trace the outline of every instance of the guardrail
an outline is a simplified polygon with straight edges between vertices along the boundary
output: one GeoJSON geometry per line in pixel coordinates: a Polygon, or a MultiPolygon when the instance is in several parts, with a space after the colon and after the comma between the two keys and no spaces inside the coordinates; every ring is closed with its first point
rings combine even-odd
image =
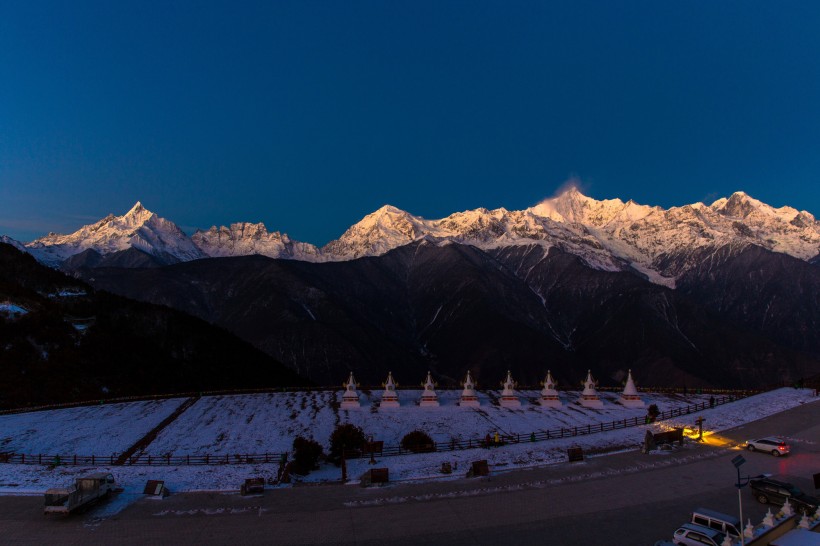
{"type": "MultiPolygon", "coordinates": [[[[649,417],[634,417],[602,423],[535,431],[528,433],[512,435],[499,435],[497,443],[493,435],[488,443],[487,438],[460,440],[423,445],[413,449],[404,448],[399,445],[382,447],[378,453],[381,457],[440,451],[452,451],[504,445],[525,442],[537,442],[588,435],[643,425],[650,422],[649,417]]],[[[119,464],[153,466],[225,465],[244,464],[277,463],[287,459],[288,453],[263,453],[261,454],[189,455],[167,455],[161,456],[141,454],[129,457],[119,464]]],[[[0,453],[0,463],[29,464],[55,466],[61,465],[82,466],[106,465],[115,466],[122,454],[114,454],[103,456],[88,455],[34,454],[0,453]]],[[[736,394],[714,398],[714,403],[707,401],[671,409],[659,413],[654,421],[661,421],[694,413],[743,398],[749,394],[736,394]]],[[[352,459],[370,456],[370,451],[364,450],[345,450],[345,458],[352,459]]]]}

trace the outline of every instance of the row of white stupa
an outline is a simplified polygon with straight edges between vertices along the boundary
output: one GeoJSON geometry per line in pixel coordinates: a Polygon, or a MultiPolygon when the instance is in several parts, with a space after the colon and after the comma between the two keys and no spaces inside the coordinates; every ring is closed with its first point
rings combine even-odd
{"type": "MultiPolygon", "coordinates": [[[[578,403],[582,406],[595,409],[603,408],[603,404],[595,388],[596,383],[589,370],[578,403]]],[[[554,380],[548,370],[540,395],[539,404],[545,407],[562,407],[554,380]]],[[[638,397],[638,392],[629,370],[627,381],[624,390],[618,399],[620,404],[628,408],[643,408],[646,404],[638,397]]],[[[521,402],[515,392],[515,384],[508,370],[499,401],[500,407],[517,408],[521,407],[521,402]]],[[[378,406],[384,408],[395,408],[400,406],[396,390],[397,386],[390,371],[378,406]]],[[[475,389],[475,385],[468,370],[458,405],[469,407],[479,407],[480,403],[475,389]]],[[[351,371],[348,382],[344,385],[345,391],[342,396],[341,409],[360,408],[359,396],[356,390],[357,385],[351,371]]],[[[439,403],[431,375],[429,371],[423,384],[424,390],[419,401],[419,407],[438,407],[439,403]]]]}

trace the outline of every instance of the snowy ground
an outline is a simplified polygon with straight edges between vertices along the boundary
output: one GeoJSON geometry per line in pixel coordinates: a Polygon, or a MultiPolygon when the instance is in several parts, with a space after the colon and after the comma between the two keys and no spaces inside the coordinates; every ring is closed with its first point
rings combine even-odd
{"type": "MultiPolygon", "coordinates": [[[[587,410],[573,403],[577,393],[561,393],[565,406],[558,411],[525,404],[519,411],[492,406],[484,393],[480,412],[454,406],[458,392],[440,392],[442,408],[415,407],[416,391],[399,391],[406,407],[390,410],[375,410],[363,395],[363,408],[353,411],[338,411],[335,401],[341,393],[287,393],[202,398],[157,438],[148,451],[156,454],[277,452],[289,449],[294,435],[312,436],[324,444],[337,422],[352,422],[388,444],[397,443],[404,434],[419,427],[439,441],[455,438],[475,438],[495,430],[511,434],[583,425],[645,415],[645,410],[629,410],[610,402],[617,395],[606,393],[601,396],[608,401],[603,410],[587,410]]],[[[0,428],[5,451],[54,453],[69,448],[85,454],[117,451],[149,429],[181,403],[178,399],[0,416],[0,428]]],[[[457,467],[451,477],[462,477],[472,461],[486,458],[494,472],[564,462],[567,447],[580,446],[589,454],[637,449],[648,427],[657,432],[672,426],[692,426],[698,414],[654,424],[571,438],[532,443],[524,441],[492,449],[477,449],[379,458],[379,466],[389,467],[391,481],[445,478],[439,471],[444,461],[457,467]]],[[[39,494],[49,487],[70,485],[75,477],[94,471],[111,471],[125,490],[115,501],[107,504],[101,517],[119,510],[139,496],[147,479],[164,479],[172,492],[203,490],[236,490],[245,477],[275,475],[278,464],[174,467],[42,467],[34,465],[0,464],[0,494],[39,494]]],[[[730,428],[809,402],[818,402],[810,390],[780,389],[703,411],[710,433],[730,428]]],[[[643,393],[645,402],[658,404],[661,411],[701,401],[706,397],[643,393]]],[[[304,479],[315,482],[339,480],[341,470],[329,464],[304,479]]],[[[348,461],[348,476],[355,479],[370,467],[366,459],[348,461]]],[[[524,393],[523,397],[535,397],[535,393],[524,393]]]]}
{"type": "Polygon", "coordinates": [[[185,399],[165,399],[136,402],[109,404],[25,413],[0,416],[0,452],[11,452],[27,454],[69,454],[106,456],[124,451],[176,409],[185,399]]]}

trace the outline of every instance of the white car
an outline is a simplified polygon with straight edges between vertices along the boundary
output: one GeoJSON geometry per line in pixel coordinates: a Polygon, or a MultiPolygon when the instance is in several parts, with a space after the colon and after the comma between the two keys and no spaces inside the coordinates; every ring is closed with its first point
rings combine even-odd
{"type": "Polygon", "coordinates": [[[769,453],[776,457],[790,453],[790,448],[782,438],[772,437],[766,437],[754,440],[748,440],[745,447],[750,451],[760,451],[769,453]]]}
{"type": "Polygon", "coordinates": [[[725,535],[715,530],[702,526],[689,523],[685,523],[676,530],[673,536],[673,542],[678,545],[697,546],[721,546],[725,539],[725,535]]]}

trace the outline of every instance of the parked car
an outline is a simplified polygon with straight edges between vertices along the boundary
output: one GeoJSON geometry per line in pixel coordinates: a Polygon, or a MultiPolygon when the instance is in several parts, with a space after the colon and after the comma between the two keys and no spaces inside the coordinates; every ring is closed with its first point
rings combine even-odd
{"type": "Polygon", "coordinates": [[[788,454],[790,449],[783,439],[775,437],[767,437],[753,440],[748,440],[745,447],[750,451],[761,451],[769,453],[776,457],[788,454]]]}
{"type": "Polygon", "coordinates": [[[793,484],[768,478],[752,480],[749,483],[753,494],[760,503],[767,504],[783,505],[788,497],[790,503],[796,512],[801,513],[814,513],[817,509],[820,502],[817,498],[806,494],[793,484]]]}
{"type": "Polygon", "coordinates": [[[690,519],[691,523],[716,530],[736,538],[740,536],[742,529],[741,522],[737,517],[705,508],[697,508],[692,513],[690,519]]]}
{"type": "Polygon", "coordinates": [[[720,546],[726,538],[724,534],[713,529],[690,523],[685,523],[676,530],[673,536],[673,544],[691,546],[720,546]]]}

